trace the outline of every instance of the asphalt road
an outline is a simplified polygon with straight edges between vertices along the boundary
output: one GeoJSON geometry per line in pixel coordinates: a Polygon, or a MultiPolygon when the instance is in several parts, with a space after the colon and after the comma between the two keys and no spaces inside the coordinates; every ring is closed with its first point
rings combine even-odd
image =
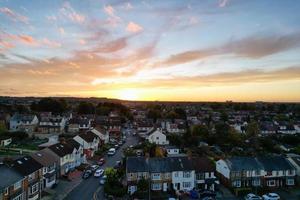
{"type": "MultiPolygon", "coordinates": [[[[70,192],[65,199],[66,200],[89,200],[93,199],[94,194],[97,190],[98,195],[98,199],[104,199],[103,197],[104,195],[103,188],[104,187],[99,184],[99,178],[96,178],[92,176],[91,177],[87,179],[82,181],[79,185],[70,192]]],[[[136,137],[127,135],[127,139],[126,143],[121,146],[117,151],[115,155],[109,157],[105,156],[106,163],[100,168],[104,169],[108,167],[113,167],[118,160],[122,160],[123,150],[125,148],[131,145],[134,145],[138,143],[138,141],[136,137]]]]}

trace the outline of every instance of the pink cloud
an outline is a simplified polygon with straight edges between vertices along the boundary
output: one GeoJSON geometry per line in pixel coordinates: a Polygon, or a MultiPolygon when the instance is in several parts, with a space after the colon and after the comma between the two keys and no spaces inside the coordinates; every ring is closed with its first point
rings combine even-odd
{"type": "Polygon", "coordinates": [[[28,35],[18,35],[18,37],[19,41],[25,44],[32,45],[37,45],[38,43],[34,38],[28,35]]]}
{"type": "Polygon", "coordinates": [[[4,14],[12,20],[14,21],[18,21],[23,23],[28,24],[28,18],[25,16],[19,14],[6,7],[2,7],[1,9],[0,7],[0,12],[4,14]]]}
{"type": "Polygon", "coordinates": [[[85,45],[86,43],[87,42],[83,39],[80,39],[79,42],[81,45],[85,45]]]}
{"type": "Polygon", "coordinates": [[[114,16],[114,8],[110,5],[104,7],[104,12],[109,15],[112,16],[114,16]]]}
{"type": "Polygon", "coordinates": [[[65,32],[64,28],[60,27],[59,30],[60,34],[63,35],[65,34],[65,32]]]}
{"type": "Polygon", "coordinates": [[[139,25],[133,22],[129,22],[126,29],[128,32],[133,32],[134,33],[139,32],[143,30],[143,29],[144,28],[139,25]]]}
{"type": "Polygon", "coordinates": [[[70,19],[72,21],[78,23],[83,23],[85,20],[85,16],[76,12],[74,8],[73,8],[69,2],[65,2],[63,5],[63,6],[60,10],[61,14],[66,17],[70,19]]]}
{"type": "Polygon", "coordinates": [[[54,48],[61,47],[61,44],[57,42],[49,40],[50,39],[45,38],[43,39],[42,39],[40,43],[49,47],[54,48]]]}

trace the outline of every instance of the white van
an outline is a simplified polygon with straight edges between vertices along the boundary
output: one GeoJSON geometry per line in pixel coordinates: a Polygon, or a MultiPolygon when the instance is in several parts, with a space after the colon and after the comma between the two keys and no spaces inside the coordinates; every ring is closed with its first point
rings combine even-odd
{"type": "Polygon", "coordinates": [[[115,154],[116,153],[116,149],[114,148],[110,148],[108,151],[107,155],[111,156],[115,154]]]}

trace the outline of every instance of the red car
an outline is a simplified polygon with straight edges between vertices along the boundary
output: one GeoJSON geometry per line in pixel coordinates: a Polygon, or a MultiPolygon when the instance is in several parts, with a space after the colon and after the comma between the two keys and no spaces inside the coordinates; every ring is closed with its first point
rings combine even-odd
{"type": "Polygon", "coordinates": [[[105,162],[105,159],[103,158],[101,158],[98,163],[101,167],[105,162]]]}

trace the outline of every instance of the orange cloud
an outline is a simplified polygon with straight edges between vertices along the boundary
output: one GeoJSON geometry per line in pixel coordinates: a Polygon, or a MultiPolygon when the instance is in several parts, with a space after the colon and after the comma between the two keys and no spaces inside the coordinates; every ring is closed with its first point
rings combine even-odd
{"type": "Polygon", "coordinates": [[[141,32],[143,29],[144,28],[139,25],[133,22],[129,22],[126,28],[127,31],[130,32],[134,33],[141,32]]]}
{"type": "Polygon", "coordinates": [[[32,37],[28,35],[20,35],[18,36],[19,40],[20,41],[25,44],[33,45],[37,45],[38,44],[36,40],[32,37]]]}
{"type": "Polygon", "coordinates": [[[105,5],[103,9],[105,13],[111,16],[114,16],[114,8],[110,5],[106,6],[105,5]]]}

